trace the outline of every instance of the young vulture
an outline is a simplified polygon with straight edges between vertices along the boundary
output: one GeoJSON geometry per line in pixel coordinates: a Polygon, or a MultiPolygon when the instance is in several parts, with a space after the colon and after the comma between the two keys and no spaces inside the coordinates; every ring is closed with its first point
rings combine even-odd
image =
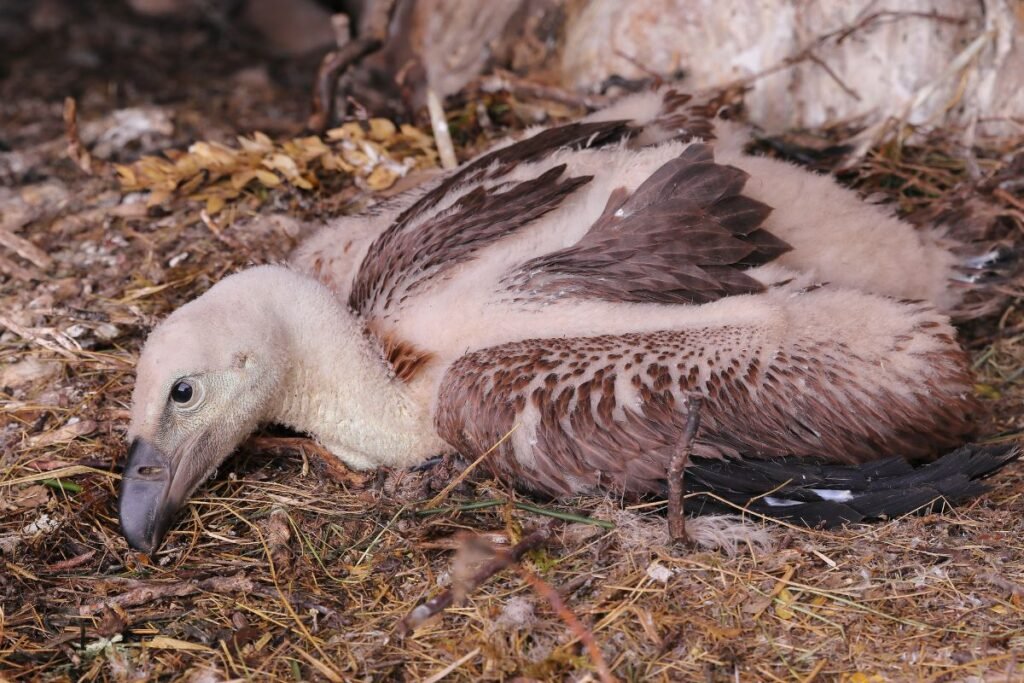
{"type": "Polygon", "coordinates": [[[279,423],[312,435],[351,468],[406,467],[454,450],[471,460],[490,450],[483,464],[492,474],[539,495],[566,496],[603,490],[627,497],[664,493],[667,467],[686,423],[688,395],[703,395],[702,424],[687,473],[688,486],[769,515],[826,525],[909,511],[940,497],[959,499],[982,490],[977,481],[1016,455],[1015,449],[969,446],[919,468],[966,443],[978,411],[967,360],[947,316],[960,302],[950,283],[958,261],[934,234],[918,231],[823,177],[777,161],[742,155],[742,132],[714,118],[711,106],[672,90],[637,96],[577,123],[542,130],[480,156],[447,176],[371,216],[348,220],[316,236],[297,252],[292,267],[262,266],[229,277],[164,320],[150,335],[138,365],[120,507],[121,526],[130,545],[149,552],[159,545],[177,510],[243,439],[262,423],[279,423]]]}

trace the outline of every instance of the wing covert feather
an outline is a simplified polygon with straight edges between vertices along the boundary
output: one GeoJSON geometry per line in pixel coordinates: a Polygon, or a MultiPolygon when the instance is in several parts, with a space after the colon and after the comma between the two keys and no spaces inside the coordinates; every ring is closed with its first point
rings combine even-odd
{"type": "Polygon", "coordinates": [[[587,176],[559,179],[566,167],[559,166],[524,182],[498,183],[518,166],[541,159],[558,149],[569,147],[595,147],[621,140],[630,130],[625,121],[574,122],[548,129],[528,138],[485,154],[456,171],[402,212],[393,224],[371,244],[355,277],[349,300],[352,309],[367,316],[383,316],[411,293],[500,239],[515,232],[537,218],[556,208],[572,193],[591,179],[587,176]],[[446,205],[446,200],[471,187],[451,205],[446,205]]]}
{"type": "Polygon", "coordinates": [[[493,452],[487,463],[492,472],[541,493],[560,496],[607,488],[627,494],[660,493],[671,456],[686,422],[686,397],[691,391],[703,394],[702,426],[694,453],[700,457],[773,458],[795,456],[849,463],[865,462],[886,453],[912,459],[928,459],[963,442],[970,429],[977,406],[963,352],[945,329],[933,323],[927,308],[884,300],[884,306],[904,305],[912,322],[905,335],[894,335],[869,356],[854,351],[841,339],[810,333],[773,347],[753,329],[727,325],[707,328],[578,338],[528,339],[468,353],[450,366],[440,388],[435,423],[441,437],[472,460],[489,449],[512,429],[514,434],[493,452]],[[882,358],[890,367],[878,369],[882,358]]]}

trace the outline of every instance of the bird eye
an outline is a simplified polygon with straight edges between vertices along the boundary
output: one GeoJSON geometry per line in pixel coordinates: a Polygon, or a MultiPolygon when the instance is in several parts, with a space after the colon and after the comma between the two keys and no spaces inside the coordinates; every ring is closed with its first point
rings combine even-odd
{"type": "Polygon", "coordinates": [[[189,382],[182,380],[174,384],[171,390],[170,395],[171,400],[180,404],[188,403],[193,398],[193,387],[189,382]]]}

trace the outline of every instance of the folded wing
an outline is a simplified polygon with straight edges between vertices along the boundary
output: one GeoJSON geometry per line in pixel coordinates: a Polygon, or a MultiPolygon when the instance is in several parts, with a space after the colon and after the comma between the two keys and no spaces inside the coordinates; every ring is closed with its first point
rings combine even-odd
{"type": "Polygon", "coordinates": [[[710,302],[726,296],[764,291],[763,285],[743,271],[767,263],[791,248],[760,226],[772,209],[741,194],[748,175],[737,168],[715,163],[709,146],[694,143],[651,175],[632,194],[620,189],[612,193],[604,211],[581,241],[571,247],[529,260],[507,277],[508,286],[533,296],[547,299],[574,298],[596,298],[611,301],[689,304],[710,302]]]}
{"type": "Polygon", "coordinates": [[[723,324],[720,311],[709,311],[707,324],[691,321],[675,330],[579,338],[528,339],[468,353],[448,368],[439,393],[435,423],[442,438],[470,458],[480,455],[508,436],[487,460],[492,470],[539,492],[564,496],[605,487],[631,494],[660,491],[670,459],[682,436],[691,392],[703,395],[702,426],[695,451],[697,457],[766,459],[795,456],[837,463],[863,463],[887,454],[924,461],[962,443],[970,431],[977,408],[965,357],[942,318],[927,306],[827,288],[801,293],[778,292],[728,301],[738,322],[723,324]],[[864,329],[863,320],[874,320],[874,328],[864,329]]]}

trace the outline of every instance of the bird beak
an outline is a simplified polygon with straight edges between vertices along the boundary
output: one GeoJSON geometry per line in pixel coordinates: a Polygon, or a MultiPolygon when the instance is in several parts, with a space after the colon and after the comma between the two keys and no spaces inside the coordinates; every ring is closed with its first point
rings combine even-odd
{"type": "Polygon", "coordinates": [[[123,534],[130,546],[137,550],[151,553],[159,547],[175,514],[184,502],[171,493],[175,469],[167,455],[144,439],[136,438],[131,444],[122,479],[119,502],[119,519],[123,534]]]}

